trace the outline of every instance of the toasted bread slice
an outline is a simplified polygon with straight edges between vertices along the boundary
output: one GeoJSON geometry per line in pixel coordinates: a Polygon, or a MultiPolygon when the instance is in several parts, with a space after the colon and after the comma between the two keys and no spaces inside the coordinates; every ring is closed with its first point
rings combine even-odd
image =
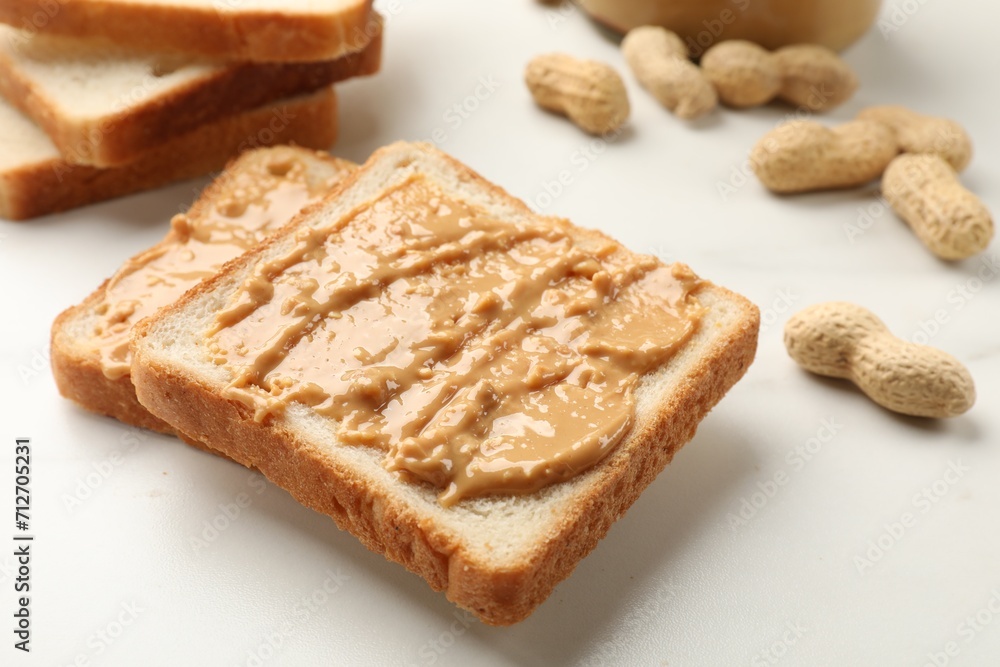
{"type": "Polygon", "coordinates": [[[305,205],[318,199],[355,167],[353,163],[301,148],[282,146],[252,150],[235,160],[209,185],[187,214],[175,218],[170,232],[161,242],[127,261],[118,272],[78,305],[62,313],[52,326],[51,359],[55,379],[62,394],[89,410],[116,418],[125,423],[170,433],[172,428],[146,411],[136,399],[129,372],[131,360],[127,347],[131,327],[141,318],[172,302],[187,289],[287,222],[305,205]]]}
{"type": "Polygon", "coordinates": [[[338,58],[343,54],[361,49],[373,35],[372,0],[62,0],[50,2],[35,0],[4,0],[0,5],[0,21],[33,32],[88,38],[98,36],[110,42],[142,49],[237,61],[273,62],[314,61],[338,58]]]}
{"type": "Polygon", "coordinates": [[[338,131],[337,99],[331,87],[318,92],[268,104],[262,107],[218,120],[176,137],[127,165],[105,169],[67,163],[61,156],[46,134],[14,108],[0,98],[0,217],[15,220],[24,220],[130,194],[217,171],[231,159],[246,149],[288,143],[314,149],[328,149],[335,143],[338,131]]]}
{"type": "MultiPolygon", "coordinates": [[[[636,394],[636,410],[630,431],[603,460],[575,477],[524,495],[489,494],[442,506],[435,486],[404,480],[385,467],[385,450],[339,440],[337,424],[304,403],[292,403],[282,412],[260,418],[246,402],[225,396],[238,371],[226,363],[220,365],[209,333],[217,326],[216,314],[245,301],[244,287],[273,272],[274,262],[309,238],[332,238],[333,230],[348,229],[361,211],[371,214],[351,238],[363,238],[375,218],[389,230],[407,230],[411,211],[389,195],[415,178],[490,219],[525,227],[561,225],[582,246],[605,247],[612,242],[603,235],[534,214],[528,207],[459,163],[425,144],[396,144],[378,151],[323,202],[303,212],[290,226],[133,330],[133,379],[140,402],[161,419],[245,465],[255,467],[305,505],[330,516],[370,548],[425,578],[435,590],[445,590],[449,599],[491,624],[512,624],[527,617],[596,545],[615,521],[693,435],[700,420],[746,371],[755,354],[760,312],[747,299],[704,282],[694,292],[705,311],[695,332],[669,361],[641,378],[636,394]]],[[[261,340],[282,340],[271,320],[254,310],[247,320],[260,328],[261,340]]],[[[341,377],[345,369],[324,355],[320,373],[341,377]]],[[[366,290],[367,284],[332,273],[330,278],[366,290]]],[[[328,340],[320,329],[306,338],[328,340]]],[[[399,347],[417,343],[402,337],[399,347]]],[[[355,262],[337,255],[330,261],[355,262]]],[[[310,262],[336,251],[325,250],[310,262]]]]}
{"type": "Polygon", "coordinates": [[[338,81],[377,72],[381,61],[381,32],[362,50],[336,60],[301,64],[227,64],[139,52],[115,46],[99,47],[88,41],[28,34],[0,25],[0,93],[46,131],[67,162],[108,168],[126,164],[160,145],[203,124],[283,98],[315,91],[338,81]]]}

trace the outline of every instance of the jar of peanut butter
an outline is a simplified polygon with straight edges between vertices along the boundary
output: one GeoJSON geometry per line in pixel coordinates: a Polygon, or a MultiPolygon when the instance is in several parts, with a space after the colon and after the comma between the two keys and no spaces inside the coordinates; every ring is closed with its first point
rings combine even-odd
{"type": "Polygon", "coordinates": [[[796,43],[816,43],[840,50],[854,42],[871,27],[877,16],[882,0],[577,0],[580,6],[599,22],[621,33],[641,25],[661,25],[679,34],[688,44],[692,56],[698,57],[715,42],[730,39],[748,39],[770,49],[796,43]]]}

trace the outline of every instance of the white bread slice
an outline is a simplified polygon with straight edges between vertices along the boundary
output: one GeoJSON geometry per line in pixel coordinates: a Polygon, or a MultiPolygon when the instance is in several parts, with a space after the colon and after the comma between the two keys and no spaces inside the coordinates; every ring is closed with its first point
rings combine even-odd
{"type": "MultiPolygon", "coordinates": [[[[172,432],[169,426],[147,412],[137,401],[128,371],[130,361],[127,355],[120,363],[113,363],[101,352],[99,331],[113,325],[127,346],[129,329],[145,314],[171,302],[182,293],[199,282],[197,277],[174,278],[173,283],[153,282],[157,271],[176,267],[178,271],[192,272],[192,266],[181,259],[194,243],[174,225],[162,241],[125,262],[120,270],[81,303],[63,312],[52,325],[51,360],[54,375],[60,392],[88,410],[116,418],[125,423],[164,432],[172,432]],[[143,302],[136,311],[122,318],[120,306],[127,293],[119,292],[115,284],[124,280],[147,285],[143,302]]],[[[352,163],[302,148],[280,146],[249,151],[230,163],[222,174],[210,184],[183,217],[195,232],[214,223],[221,209],[251,209],[254,217],[244,219],[243,224],[249,225],[247,241],[261,240],[288,222],[298,211],[301,204],[316,201],[355,167],[352,163]],[[274,196],[282,190],[282,202],[274,196]]],[[[226,237],[221,235],[211,252],[214,270],[239,254],[226,237]]]]}
{"type": "MultiPolygon", "coordinates": [[[[706,284],[695,293],[707,310],[695,334],[668,363],[641,379],[633,429],[602,462],[569,481],[552,485],[530,495],[497,495],[466,499],[446,508],[437,501],[437,488],[402,481],[383,466],[384,451],[338,442],[335,425],[303,404],[294,404],[281,415],[257,423],[247,405],[222,397],[233,370],[213,363],[204,339],[220,312],[259,265],[292,249],[297,231],[336,224],[415,174],[421,174],[447,195],[502,220],[551,224],[522,203],[459,163],[424,144],[395,144],[377,152],[322,203],[304,211],[290,226],[139,326],[132,333],[133,379],[140,402],[161,419],[245,465],[255,467],[305,505],[330,516],[370,548],[425,578],[435,590],[445,590],[449,599],[491,624],[511,624],[526,618],[574,568],[686,442],[692,438],[700,420],[746,371],[756,352],[759,310],[737,294],[706,284]]],[[[607,242],[601,233],[572,228],[578,243],[607,242]]]]}
{"type": "Polygon", "coordinates": [[[14,108],[0,98],[0,218],[23,220],[70,209],[199,176],[221,169],[232,157],[249,148],[284,143],[292,143],[315,149],[327,149],[335,143],[338,131],[337,100],[332,87],[314,93],[271,103],[257,109],[226,117],[195,129],[149,151],[133,162],[123,166],[105,169],[67,163],[44,132],[14,108]]]}
{"type": "Polygon", "coordinates": [[[112,43],[148,50],[171,52],[225,60],[264,62],[302,62],[332,59],[363,48],[374,32],[372,0],[49,0],[4,0],[0,5],[0,21],[16,27],[50,34],[80,37],[100,37],[112,43]]]}
{"type": "Polygon", "coordinates": [[[362,50],[331,61],[300,64],[229,64],[151,54],[114,47],[98,47],[88,41],[38,35],[34,37],[0,24],[0,93],[45,130],[67,161],[99,167],[121,166],[177,136],[204,124],[279,99],[314,91],[347,78],[377,73],[381,62],[381,33],[362,50]]]}

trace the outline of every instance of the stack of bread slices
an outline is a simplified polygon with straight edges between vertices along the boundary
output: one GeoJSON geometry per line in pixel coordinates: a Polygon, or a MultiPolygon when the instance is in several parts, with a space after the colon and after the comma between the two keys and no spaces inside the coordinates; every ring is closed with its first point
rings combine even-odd
{"type": "MultiPolygon", "coordinates": [[[[364,0],[179,0],[52,0],[54,14],[35,35],[4,27],[0,36],[0,89],[9,101],[0,169],[0,211],[9,218],[37,215],[216,168],[241,151],[186,213],[175,215],[163,240],[129,259],[85,300],[61,313],[52,326],[51,362],[59,391],[88,410],[165,433],[259,471],[306,506],[326,514],[373,550],[403,565],[488,624],[507,625],[521,621],[545,600],[695,432],[698,423],[746,371],[755,354],[760,312],[747,299],[697,277],[688,267],[637,256],[605,235],[541,215],[467,167],[427,144],[394,143],[375,152],[361,167],[314,149],[330,147],[337,130],[331,82],[377,70],[382,24],[364,0]],[[392,410],[411,428],[444,435],[429,453],[391,454],[404,439],[378,423],[392,410]],[[664,354],[620,382],[583,367],[590,357],[606,356],[610,365],[654,347],[664,354]],[[448,497],[448,475],[459,469],[500,470],[498,483],[448,497]],[[355,400],[365,403],[361,422],[351,425],[320,406],[355,400]],[[564,458],[587,441],[600,444],[600,456],[581,462],[564,458]],[[565,448],[550,455],[531,446],[534,429],[565,448]],[[518,412],[528,395],[542,414],[564,414],[550,423],[518,412]],[[632,301],[624,315],[598,313],[614,300],[632,301]],[[637,327],[639,309],[671,316],[637,327]],[[599,435],[566,429],[572,421],[590,425],[599,435]],[[416,407],[396,408],[396,398],[405,392],[416,407]],[[620,424],[605,438],[600,423],[620,424]],[[518,356],[511,363],[508,350],[538,351],[518,356]],[[601,317],[617,323],[600,334],[601,317]],[[483,460],[461,462],[477,451],[483,460]]],[[[16,23],[38,0],[1,0],[0,19],[16,23]]]]}
{"type": "MultiPolygon", "coordinates": [[[[256,469],[308,507],[328,515],[372,550],[406,567],[488,624],[508,625],[525,619],[573,569],[694,433],[700,420],[746,371],[755,354],[760,312],[746,299],[698,278],[678,264],[669,273],[693,281],[689,294],[646,278],[634,285],[633,297],[675,294],[700,314],[688,338],[637,386],[629,433],[599,462],[540,489],[509,489],[441,504],[442,487],[391,470],[386,449],[358,435],[381,429],[374,416],[352,436],[308,394],[290,387],[305,366],[322,382],[344,382],[379,415],[395,409],[390,392],[425,397],[432,393],[410,369],[420,366],[455,379],[458,389],[425,418],[466,414],[453,423],[477,436],[470,451],[506,452],[491,430],[476,430],[478,424],[501,423],[493,406],[466,408],[463,390],[482,384],[461,360],[489,349],[485,363],[503,363],[507,349],[552,349],[520,337],[540,338],[513,309],[550,313],[560,297],[530,286],[564,289],[573,281],[601,281],[601,272],[550,277],[534,268],[526,248],[560,243],[552,261],[588,270],[579,252],[603,261],[629,253],[605,235],[540,215],[475,172],[429,145],[398,143],[379,149],[361,167],[302,147],[280,146],[247,151],[231,163],[185,214],[176,215],[165,238],[125,262],[116,274],[80,303],[62,313],[52,327],[51,361],[60,392],[87,409],[133,425],[175,434],[191,444],[256,469]],[[215,337],[220,323],[236,311],[234,352],[281,344],[265,363],[289,359],[293,370],[263,370],[247,393],[268,385],[271,399],[288,404],[262,415],[233,382],[247,367],[228,359],[230,344],[215,337]],[[504,294],[502,310],[481,311],[465,276],[485,269],[499,278],[483,294],[504,294]],[[462,337],[446,342],[447,322],[468,327],[462,337]],[[522,262],[533,273],[525,276],[495,267],[522,262]],[[444,329],[410,316],[424,308],[444,329]],[[385,395],[365,379],[383,372],[385,395]],[[421,356],[425,350],[442,351],[430,365],[421,356]],[[326,327],[342,321],[342,332],[326,327]]],[[[577,421],[611,410],[600,398],[572,404],[577,421]]],[[[496,397],[544,391],[517,379],[496,397]]],[[[528,447],[527,429],[509,431],[511,447],[528,447]]],[[[645,341],[624,337],[612,349],[647,349],[645,341]]],[[[644,266],[664,277],[662,263],[647,257],[644,266]]],[[[549,387],[562,392],[563,376],[552,373],[549,387]]],[[[395,410],[418,424],[422,413],[395,410]]],[[[569,317],[592,322],[589,309],[569,317]]],[[[561,432],[560,439],[574,447],[572,435],[561,432]]],[[[574,339],[593,344],[588,331],[574,339]]],[[[328,391],[310,380],[310,392],[328,391]]],[[[545,331],[564,331],[563,322],[545,331]]]]}
{"type": "Polygon", "coordinates": [[[82,0],[42,3],[37,0],[4,0],[0,12],[0,217],[19,220],[53,213],[216,171],[245,149],[289,143],[317,149],[329,149],[338,135],[337,103],[332,84],[379,71],[383,24],[368,0],[82,0]]]}

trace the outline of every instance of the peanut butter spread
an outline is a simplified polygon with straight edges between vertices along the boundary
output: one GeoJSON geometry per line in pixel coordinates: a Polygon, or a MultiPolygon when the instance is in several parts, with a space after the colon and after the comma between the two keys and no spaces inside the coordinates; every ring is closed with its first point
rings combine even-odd
{"type": "Polygon", "coordinates": [[[642,375],[664,364],[695,332],[702,310],[691,292],[701,283],[685,266],[666,267],[654,258],[633,254],[611,240],[558,222],[507,222],[446,195],[428,179],[417,175],[372,203],[321,228],[302,228],[289,251],[257,266],[207,333],[210,353],[234,373],[225,395],[252,408],[259,422],[297,402],[334,421],[339,442],[384,450],[387,469],[439,487],[441,504],[490,493],[526,493],[569,478],[597,463],[619,443],[632,426],[635,388],[642,375]]]}
{"type": "Polygon", "coordinates": [[[240,255],[287,222],[306,205],[328,191],[343,172],[328,180],[310,181],[305,163],[273,158],[262,173],[246,174],[225,185],[232,195],[205,214],[196,216],[178,215],[171,222],[171,232],[163,242],[127,262],[105,286],[104,300],[97,311],[99,317],[91,339],[100,355],[102,369],[107,378],[114,380],[129,374],[131,360],[129,345],[130,331],[137,322],[176,300],[186,291],[204,279],[215,274],[226,262],[240,255]]]}

